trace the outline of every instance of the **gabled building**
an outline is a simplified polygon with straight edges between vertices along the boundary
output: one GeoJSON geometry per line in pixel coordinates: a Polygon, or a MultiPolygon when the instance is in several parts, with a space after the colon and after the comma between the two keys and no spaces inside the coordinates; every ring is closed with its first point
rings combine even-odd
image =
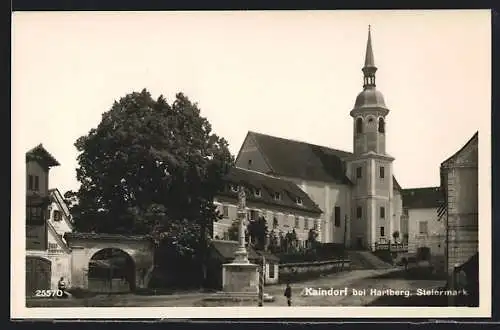
{"type": "MultiPolygon", "coordinates": [[[[478,133],[476,132],[470,140],[459,150],[449,158],[442,163],[440,168],[441,178],[441,186],[444,196],[444,202],[439,212],[445,222],[446,234],[445,261],[447,270],[450,277],[453,275],[455,269],[461,266],[477,255],[479,243],[478,230],[478,133]]],[[[473,281],[478,279],[478,273],[473,274],[468,274],[468,281],[473,281]]]]}
{"type": "Polygon", "coordinates": [[[438,210],[443,202],[443,198],[440,187],[427,187],[423,188],[402,189],[403,211],[408,223],[408,230],[402,232],[408,234],[408,252],[413,253],[420,254],[419,251],[427,250],[430,256],[436,256],[443,257],[445,249],[445,222],[438,216],[438,210]]]}
{"type": "Polygon", "coordinates": [[[214,223],[214,229],[213,238],[218,239],[229,239],[228,230],[237,219],[238,203],[238,187],[243,186],[246,192],[247,220],[254,221],[261,217],[265,217],[268,230],[273,232],[278,236],[295,230],[298,241],[304,244],[308,237],[309,230],[317,227],[322,211],[313,200],[293,182],[251,170],[233,167],[224,178],[226,188],[216,196],[214,202],[223,218],[214,223]]]}
{"type": "Polygon", "coordinates": [[[70,275],[71,251],[63,237],[64,233],[72,231],[72,225],[68,209],[59,192],[55,189],[49,190],[49,172],[52,167],[61,165],[41,144],[26,153],[26,178],[27,182],[26,199],[26,295],[30,296],[34,294],[35,290],[52,289],[57,288],[57,283],[62,276],[68,282],[70,275]]]}
{"type": "Polygon", "coordinates": [[[386,137],[388,133],[386,123],[389,110],[380,91],[376,87],[376,70],[372,47],[371,33],[369,31],[363,73],[363,89],[356,98],[353,109],[349,113],[352,118],[354,151],[344,151],[249,131],[235,161],[237,166],[293,182],[309,195],[323,212],[318,227],[321,242],[343,244],[345,236],[347,246],[375,250],[377,245],[389,243],[393,232],[400,230],[402,208],[401,189],[393,174],[393,158],[386,152],[386,137]]]}

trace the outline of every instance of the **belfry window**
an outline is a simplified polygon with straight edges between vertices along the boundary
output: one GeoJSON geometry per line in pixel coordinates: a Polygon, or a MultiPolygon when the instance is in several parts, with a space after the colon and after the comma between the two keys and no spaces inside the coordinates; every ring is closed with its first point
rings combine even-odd
{"type": "Polygon", "coordinates": [[[379,118],[378,128],[378,132],[381,133],[385,133],[385,122],[383,118],[379,118]]]}
{"type": "Polygon", "coordinates": [[[357,118],[356,123],[356,133],[363,133],[363,119],[361,118],[357,118]]]}

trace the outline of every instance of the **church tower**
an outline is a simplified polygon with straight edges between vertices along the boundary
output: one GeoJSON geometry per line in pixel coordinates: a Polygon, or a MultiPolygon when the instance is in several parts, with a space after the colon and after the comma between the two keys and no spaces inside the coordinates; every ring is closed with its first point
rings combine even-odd
{"type": "Polygon", "coordinates": [[[356,99],[354,107],[350,113],[353,120],[353,145],[354,149],[353,156],[346,160],[347,174],[354,184],[352,191],[353,208],[350,221],[351,245],[358,248],[374,250],[377,243],[391,243],[393,225],[392,221],[393,205],[393,170],[392,163],[394,159],[386,153],[386,120],[389,110],[386,106],[382,93],[376,89],[376,75],[377,69],[375,65],[372,44],[371,31],[369,27],[364,65],[362,69],[363,75],[363,89],[356,99]]]}

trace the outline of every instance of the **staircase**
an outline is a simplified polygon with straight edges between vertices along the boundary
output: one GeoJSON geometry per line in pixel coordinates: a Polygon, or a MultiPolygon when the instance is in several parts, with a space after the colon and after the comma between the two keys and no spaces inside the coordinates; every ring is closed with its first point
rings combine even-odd
{"type": "Polygon", "coordinates": [[[354,250],[348,251],[348,255],[350,262],[350,267],[352,270],[359,269],[386,269],[393,268],[393,265],[385,262],[370,252],[368,251],[354,250]]]}

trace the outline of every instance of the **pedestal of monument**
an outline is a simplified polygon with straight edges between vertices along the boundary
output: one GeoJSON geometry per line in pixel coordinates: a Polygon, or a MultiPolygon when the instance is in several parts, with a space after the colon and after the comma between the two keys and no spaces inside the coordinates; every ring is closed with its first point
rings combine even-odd
{"type": "Polygon", "coordinates": [[[236,252],[234,261],[223,265],[222,281],[223,283],[223,291],[218,295],[221,297],[232,300],[254,300],[258,299],[259,285],[259,269],[258,265],[249,262],[247,256],[247,252],[243,244],[241,245],[236,252]]]}
{"type": "Polygon", "coordinates": [[[242,263],[234,262],[232,263],[224,264],[223,267],[222,281],[223,283],[223,291],[229,293],[257,294],[259,289],[258,287],[259,281],[259,274],[258,265],[249,263],[242,263]]]}

